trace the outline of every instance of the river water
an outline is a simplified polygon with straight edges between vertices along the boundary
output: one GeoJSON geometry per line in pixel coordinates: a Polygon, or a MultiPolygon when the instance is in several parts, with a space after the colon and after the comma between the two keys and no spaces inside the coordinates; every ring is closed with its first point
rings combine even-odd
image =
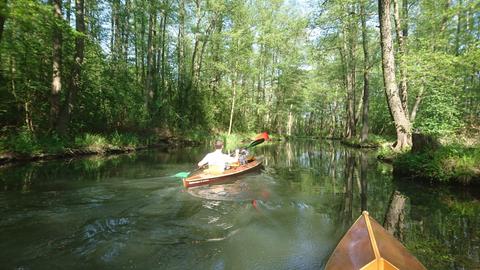
{"type": "Polygon", "coordinates": [[[375,152],[365,152],[344,147],[336,142],[297,141],[289,143],[266,143],[252,149],[255,154],[264,156],[265,163],[263,168],[224,184],[187,190],[182,187],[181,180],[171,176],[181,171],[188,171],[208,150],[206,146],[165,151],[153,150],[124,155],[27,164],[0,169],[0,269],[323,269],[329,255],[343,235],[365,208],[373,218],[382,223],[392,194],[395,190],[407,197],[403,230],[399,236],[410,251],[429,269],[480,270],[480,190],[472,188],[456,189],[445,187],[435,187],[392,178],[391,167],[375,160],[375,152]]]}

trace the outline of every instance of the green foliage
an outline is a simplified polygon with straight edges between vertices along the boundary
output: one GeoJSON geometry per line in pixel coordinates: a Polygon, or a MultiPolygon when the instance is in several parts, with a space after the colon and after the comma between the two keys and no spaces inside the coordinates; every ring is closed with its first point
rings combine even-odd
{"type": "Polygon", "coordinates": [[[453,144],[451,145],[443,146],[434,151],[429,151],[421,153],[405,153],[398,156],[394,162],[394,166],[401,170],[405,170],[409,171],[415,176],[433,180],[445,183],[450,183],[455,182],[465,184],[479,183],[480,175],[480,147],[471,148],[460,145],[453,144]]]}
{"type": "Polygon", "coordinates": [[[25,127],[19,130],[18,132],[9,134],[5,136],[0,139],[0,152],[12,152],[25,155],[31,155],[44,153],[48,153],[53,154],[62,152],[67,144],[65,140],[54,134],[52,135],[38,135],[36,136],[25,127]]]}
{"type": "Polygon", "coordinates": [[[27,128],[22,128],[18,133],[18,134],[10,136],[10,137],[7,143],[11,148],[8,149],[10,149],[21,154],[37,153],[40,149],[36,139],[33,134],[26,129],[27,128]]]}
{"type": "Polygon", "coordinates": [[[138,137],[132,134],[121,134],[117,132],[114,132],[110,137],[110,142],[113,146],[122,147],[130,147],[134,148],[140,145],[140,143],[138,137]]]}
{"type": "Polygon", "coordinates": [[[74,145],[76,148],[92,150],[93,151],[99,151],[106,147],[108,144],[108,140],[104,136],[97,134],[93,134],[87,133],[83,135],[78,137],[75,137],[74,141],[74,145]]]}
{"type": "Polygon", "coordinates": [[[224,146],[225,150],[230,151],[242,146],[242,135],[233,133],[231,134],[224,133],[220,133],[219,135],[223,140],[225,145],[224,146]]]}
{"type": "Polygon", "coordinates": [[[204,130],[198,129],[194,129],[190,130],[183,132],[181,136],[185,139],[192,140],[190,141],[195,141],[199,142],[206,141],[212,138],[212,135],[204,130]]]}
{"type": "Polygon", "coordinates": [[[391,144],[392,138],[388,139],[386,138],[388,137],[372,134],[363,142],[360,141],[360,138],[356,137],[354,137],[350,139],[344,139],[342,142],[346,144],[354,147],[363,148],[376,148],[381,147],[380,153],[383,155],[383,154],[387,154],[387,153],[385,149],[388,144],[391,144]]]}

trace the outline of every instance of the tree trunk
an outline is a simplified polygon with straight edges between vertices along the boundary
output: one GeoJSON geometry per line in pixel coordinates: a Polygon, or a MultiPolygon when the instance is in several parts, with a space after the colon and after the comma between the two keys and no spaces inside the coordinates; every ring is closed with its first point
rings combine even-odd
{"type": "Polygon", "coordinates": [[[178,73],[177,81],[178,89],[180,93],[180,97],[179,104],[188,105],[188,103],[185,103],[184,97],[187,95],[184,92],[184,80],[185,72],[184,53],[185,25],[185,4],[184,0],[180,0],[179,7],[179,19],[178,39],[177,43],[178,49],[177,47],[178,55],[178,69],[177,73],[178,73]]]}
{"type": "Polygon", "coordinates": [[[343,51],[345,79],[347,94],[347,117],[346,122],[345,137],[349,139],[356,136],[356,111],[355,107],[356,99],[356,62],[355,56],[357,37],[357,32],[356,9],[355,11],[356,4],[353,4],[348,7],[349,12],[348,13],[343,31],[343,51]]]}
{"type": "Polygon", "coordinates": [[[60,95],[62,88],[61,78],[62,50],[62,27],[59,26],[62,20],[62,0],[53,0],[53,12],[54,18],[53,37],[52,60],[53,64],[52,65],[53,72],[52,73],[52,80],[50,102],[50,129],[55,128],[58,118],[60,110],[60,95]]]}
{"type": "Polygon", "coordinates": [[[4,27],[6,19],[7,13],[8,0],[0,0],[1,7],[0,8],[0,44],[2,40],[2,36],[4,31],[4,27]]]}
{"type": "Polygon", "coordinates": [[[200,38],[201,35],[199,31],[200,31],[201,17],[202,19],[201,12],[201,0],[196,0],[195,2],[196,10],[195,8],[196,20],[196,26],[195,24],[196,33],[194,33],[195,38],[193,39],[195,40],[193,50],[191,62],[191,68],[190,72],[191,84],[195,89],[196,86],[199,66],[198,53],[199,48],[201,43],[200,38]]]}
{"type": "Polygon", "coordinates": [[[165,89],[166,87],[166,49],[167,51],[166,43],[167,45],[166,38],[166,27],[168,19],[168,16],[167,11],[165,11],[162,31],[162,42],[161,46],[162,50],[161,63],[161,83],[162,89],[165,89]]]}
{"type": "Polygon", "coordinates": [[[72,8],[71,5],[71,0],[66,0],[66,8],[65,6],[66,12],[66,20],[68,24],[69,26],[70,24],[72,8]]]}
{"type": "Polygon", "coordinates": [[[233,118],[234,110],[235,106],[236,94],[236,82],[237,76],[236,71],[233,79],[232,82],[232,99],[230,116],[228,132],[228,135],[230,135],[232,130],[233,118]]]}
{"type": "Polygon", "coordinates": [[[62,112],[57,125],[57,132],[60,134],[64,134],[68,131],[68,127],[72,113],[76,100],[76,98],[81,87],[81,74],[84,56],[84,39],[85,33],[84,10],[84,0],[75,0],[76,29],[76,31],[80,34],[75,37],[75,61],[72,74],[70,85],[70,90],[67,96],[66,102],[63,107],[62,112]]]}
{"type": "MultiPolygon", "coordinates": [[[[400,75],[401,79],[399,92],[402,104],[403,109],[405,113],[406,118],[409,118],[408,101],[408,86],[406,66],[405,60],[406,52],[406,41],[403,33],[407,33],[407,29],[403,28],[402,30],[402,26],[400,14],[398,0],[393,0],[394,8],[394,19],[396,27],[397,40],[399,48],[400,71],[400,75]]],[[[405,2],[408,0],[402,0],[405,2]]]]}
{"type": "Polygon", "coordinates": [[[369,107],[369,63],[368,40],[368,36],[366,24],[366,20],[365,3],[361,3],[361,13],[362,35],[362,43],[364,56],[363,75],[364,82],[363,85],[363,95],[362,102],[363,100],[362,113],[362,128],[360,138],[360,142],[366,141],[368,137],[369,125],[368,121],[369,107]]]}
{"type": "Polygon", "coordinates": [[[155,18],[154,20],[155,15],[153,12],[153,7],[150,7],[149,10],[148,30],[147,41],[147,71],[145,83],[145,103],[146,109],[147,107],[150,113],[152,111],[151,104],[154,95],[153,84],[154,65],[153,62],[154,45],[153,44],[154,36],[153,38],[154,32],[153,28],[155,24],[155,18]]]}
{"type": "Polygon", "coordinates": [[[130,34],[130,25],[131,3],[129,0],[125,0],[125,17],[123,25],[122,36],[122,48],[123,60],[127,65],[128,63],[128,53],[130,34]]]}
{"type": "MultiPolygon", "coordinates": [[[[457,24],[455,38],[455,54],[457,57],[460,53],[460,38],[462,27],[462,18],[464,15],[462,11],[462,9],[458,9],[457,12],[457,24]]],[[[458,4],[460,7],[463,6],[463,0],[459,0],[458,4]]]]}
{"type": "Polygon", "coordinates": [[[380,30],[381,38],[382,60],[382,66],[384,81],[385,92],[390,109],[390,111],[394,121],[397,135],[397,141],[395,147],[396,150],[403,150],[411,146],[411,124],[408,118],[407,118],[403,109],[396,82],[395,73],[395,63],[392,38],[391,34],[390,11],[390,0],[379,0],[379,8],[380,30]]]}
{"type": "Polygon", "coordinates": [[[113,27],[112,32],[113,30],[113,47],[111,53],[113,57],[114,62],[118,62],[119,59],[122,54],[122,48],[121,50],[122,45],[121,34],[121,28],[120,17],[122,16],[121,11],[121,4],[120,0],[114,0],[112,3],[112,7],[113,27]]]}
{"type": "Polygon", "coordinates": [[[293,110],[293,104],[290,104],[290,110],[288,110],[288,115],[287,130],[287,134],[288,136],[292,136],[293,117],[292,108],[293,110]]]}
{"type": "Polygon", "coordinates": [[[417,112],[421,101],[423,97],[423,93],[424,89],[423,83],[420,87],[418,94],[417,94],[415,102],[411,112],[410,119],[410,121],[413,123],[415,121],[417,112]]]}

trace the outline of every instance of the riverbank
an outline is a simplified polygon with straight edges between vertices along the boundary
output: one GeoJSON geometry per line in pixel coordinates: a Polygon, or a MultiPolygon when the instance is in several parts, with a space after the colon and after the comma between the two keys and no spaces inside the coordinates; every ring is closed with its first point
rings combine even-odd
{"type": "Polygon", "coordinates": [[[358,137],[356,137],[348,139],[341,139],[341,143],[347,146],[355,148],[365,148],[376,149],[382,147],[382,145],[389,143],[390,139],[382,136],[376,135],[370,135],[366,140],[362,142],[358,137]]]}
{"type": "Polygon", "coordinates": [[[461,136],[451,136],[447,138],[435,138],[430,136],[414,135],[413,146],[411,150],[404,152],[394,152],[391,148],[391,143],[382,144],[378,155],[378,159],[393,164],[393,174],[397,177],[432,183],[439,183],[459,185],[480,185],[480,143],[470,137],[467,139],[461,136]]]}
{"type": "Polygon", "coordinates": [[[169,148],[181,146],[190,146],[197,145],[201,142],[203,137],[197,134],[175,135],[165,135],[159,134],[141,135],[129,133],[120,133],[116,132],[108,135],[100,134],[86,133],[72,137],[46,136],[34,136],[26,132],[21,132],[15,135],[5,136],[0,139],[0,166],[11,163],[70,158],[91,155],[105,155],[125,153],[151,148],[169,148]]]}
{"type": "Polygon", "coordinates": [[[161,148],[165,149],[178,147],[193,146],[198,145],[210,139],[223,139],[226,145],[226,150],[232,150],[242,145],[248,144],[254,138],[259,134],[253,133],[236,133],[228,134],[222,132],[214,134],[198,132],[179,133],[177,134],[166,133],[145,135],[129,133],[96,134],[92,133],[86,133],[72,137],[46,136],[34,136],[27,132],[20,132],[14,135],[0,137],[0,166],[11,163],[70,158],[92,155],[105,155],[118,154],[137,151],[152,148],[161,148]]]}

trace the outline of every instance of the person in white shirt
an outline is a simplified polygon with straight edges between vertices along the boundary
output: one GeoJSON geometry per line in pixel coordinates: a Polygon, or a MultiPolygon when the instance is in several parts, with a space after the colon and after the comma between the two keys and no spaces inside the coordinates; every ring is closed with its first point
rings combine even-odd
{"type": "Polygon", "coordinates": [[[199,168],[207,164],[208,164],[208,169],[204,172],[214,174],[219,174],[223,172],[227,166],[228,163],[233,163],[238,161],[238,149],[234,158],[226,154],[222,153],[223,146],[223,142],[220,140],[216,140],[214,145],[215,151],[207,154],[198,164],[199,168]]]}

